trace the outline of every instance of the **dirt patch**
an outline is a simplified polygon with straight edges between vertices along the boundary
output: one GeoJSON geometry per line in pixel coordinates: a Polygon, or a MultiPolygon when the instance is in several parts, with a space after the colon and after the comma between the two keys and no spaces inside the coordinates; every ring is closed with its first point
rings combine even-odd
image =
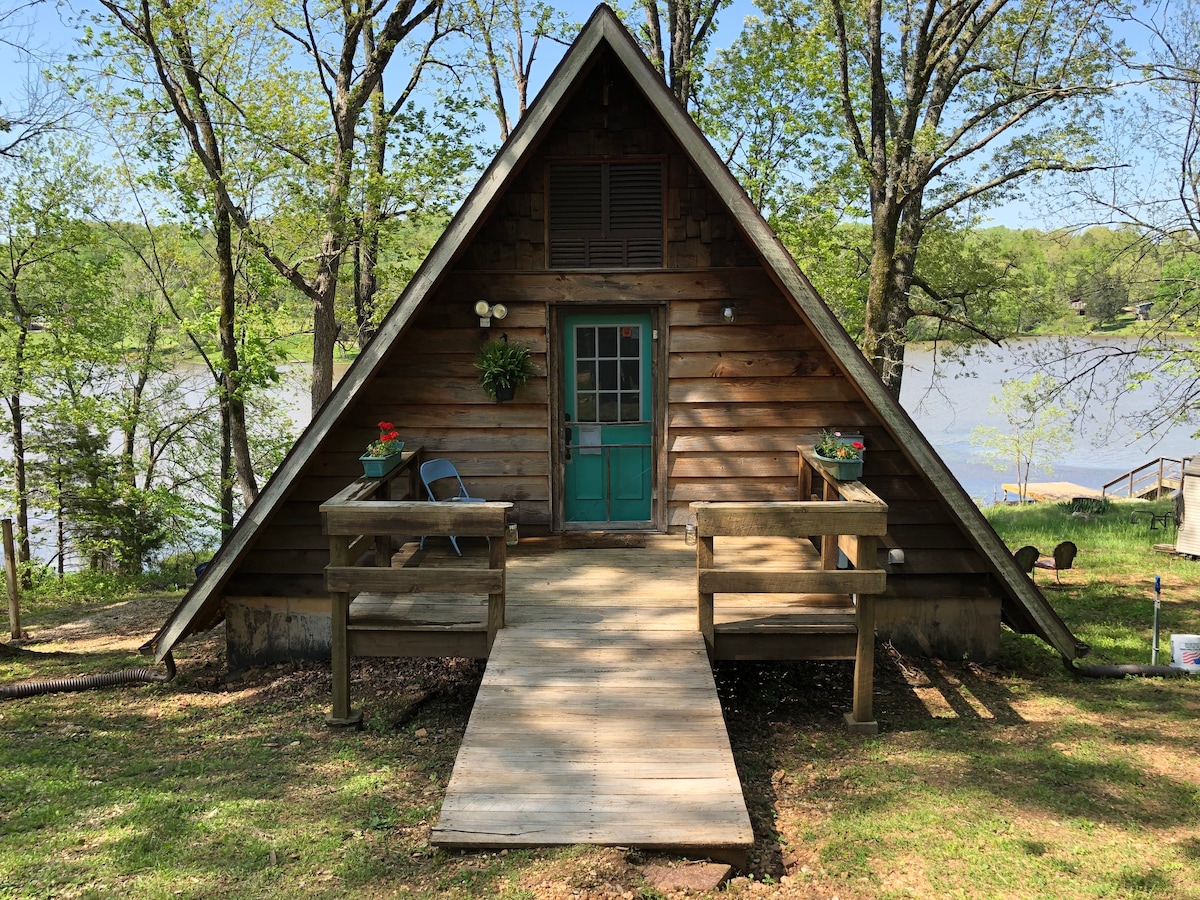
{"type": "MultiPolygon", "coordinates": [[[[77,653],[94,653],[124,651],[135,651],[155,635],[179,602],[179,598],[171,596],[151,596],[133,598],[90,607],[80,611],[79,618],[45,627],[25,623],[25,637],[19,646],[40,652],[62,650],[77,653]]],[[[223,643],[223,627],[201,638],[201,643],[219,638],[223,643]]]]}

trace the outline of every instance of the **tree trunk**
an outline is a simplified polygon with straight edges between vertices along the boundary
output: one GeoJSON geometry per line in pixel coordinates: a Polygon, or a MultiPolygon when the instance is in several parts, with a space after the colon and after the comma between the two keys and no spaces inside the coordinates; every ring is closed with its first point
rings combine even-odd
{"type": "Polygon", "coordinates": [[[378,289],[378,280],[375,273],[378,256],[379,235],[376,224],[374,232],[365,231],[366,223],[370,213],[364,209],[364,233],[359,237],[355,262],[355,286],[354,297],[357,327],[356,340],[360,350],[365,348],[374,337],[377,329],[374,321],[375,311],[375,299],[378,289]]]}
{"type": "Polygon", "coordinates": [[[21,570],[21,586],[26,589],[32,588],[32,576],[28,564],[31,560],[31,552],[26,454],[22,398],[25,376],[25,349],[28,338],[28,323],[17,295],[15,281],[11,286],[9,300],[17,330],[12,367],[14,374],[12,389],[7,399],[10,417],[16,511],[16,546],[17,562],[21,570]]]}
{"type": "Polygon", "coordinates": [[[57,499],[56,510],[56,571],[58,579],[62,581],[65,575],[65,553],[66,543],[65,520],[65,511],[63,499],[64,484],[60,473],[56,480],[56,495],[57,499]]]}
{"type": "Polygon", "coordinates": [[[338,274],[342,255],[345,249],[345,221],[351,178],[351,163],[355,139],[355,118],[348,114],[349,77],[339,78],[336,117],[339,123],[339,138],[329,185],[325,221],[325,232],[322,239],[315,287],[313,357],[311,393],[311,413],[313,418],[333,390],[333,361],[337,335],[336,306],[338,274]]]}
{"type": "Polygon", "coordinates": [[[220,403],[220,421],[221,443],[219,463],[219,498],[221,541],[223,545],[233,530],[234,524],[233,491],[234,481],[232,459],[232,434],[229,397],[222,393],[220,403]]]}
{"type": "Polygon", "coordinates": [[[341,249],[335,233],[329,232],[323,237],[321,256],[323,261],[317,277],[317,289],[318,297],[313,304],[313,347],[311,392],[311,414],[314,418],[325,401],[332,392],[334,351],[336,344],[337,330],[335,310],[338,266],[341,249]]]}
{"type": "Polygon", "coordinates": [[[245,406],[240,390],[240,372],[237,348],[235,274],[232,245],[232,217],[223,205],[218,204],[215,212],[214,223],[219,281],[219,336],[222,358],[222,371],[219,375],[218,389],[222,398],[222,404],[228,408],[228,432],[240,490],[247,507],[258,498],[258,488],[249,447],[245,418],[245,406]]]}
{"type": "MultiPolygon", "coordinates": [[[[122,478],[131,487],[136,487],[136,476],[135,457],[137,430],[141,419],[142,406],[146,388],[149,382],[160,327],[156,323],[151,325],[140,361],[129,410],[126,416],[123,431],[123,444],[121,464],[122,478]]],[[[147,470],[144,487],[148,490],[151,486],[151,470],[147,470]]]]}
{"type": "MultiPolygon", "coordinates": [[[[14,486],[16,494],[16,539],[17,561],[21,570],[21,582],[24,589],[32,589],[32,576],[28,565],[31,560],[31,549],[27,474],[23,414],[19,389],[9,397],[12,429],[11,433],[13,456],[14,486]]],[[[24,333],[18,341],[24,343],[24,333]]]]}
{"type": "Polygon", "coordinates": [[[386,158],[387,118],[382,87],[373,92],[370,102],[371,114],[371,129],[367,139],[366,158],[368,182],[357,245],[354,294],[358,347],[363,350],[375,335],[375,299],[378,288],[376,269],[380,239],[379,230],[382,219],[378,189],[371,184],[381,184],[386,158]]]}
{"type": "Polygon", "coordinates": [[[885,203],[875,204],[872,226],[872,249],[868,280],[868,294],[864,320],[863,353],[890,392],[898,398],[902,380],[906,331],[911,312],[908,300],[908,288],[912,281],[911,254],[907,254],[907,267],[898,251],[900,227],[897,214],[885,203]]]}

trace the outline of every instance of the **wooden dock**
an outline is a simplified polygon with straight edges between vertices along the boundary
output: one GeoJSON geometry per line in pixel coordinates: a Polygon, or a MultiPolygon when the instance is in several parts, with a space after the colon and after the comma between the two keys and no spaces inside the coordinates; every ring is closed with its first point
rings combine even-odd
{"type": "MultiPolygon", "coordinates": [[[[1043,483],[1027,483],[1023,499],[1047,502],[1067,502],[1077,499],[1100,499],[1104,494],[1099,490],[1068,482],[1047,482],[1043,483]]],[[[1021,496],[1020,485],[1013,483],[1006,483],[1001,485],[1006,502],[1011,494],[1019,500],[1021,496]]]]}

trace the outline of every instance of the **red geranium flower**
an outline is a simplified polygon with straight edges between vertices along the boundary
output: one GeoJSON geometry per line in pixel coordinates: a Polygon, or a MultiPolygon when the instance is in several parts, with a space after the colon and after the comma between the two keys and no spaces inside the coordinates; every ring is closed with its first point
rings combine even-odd
{"type": "Polygon", "coordinates": [[[375,440],[368,444],[365,455],[373,457],[383,457],[399,452],[393,443],[400,437],[393,423],[384,421],[376,424],[380,430],[380,436],[375,440]]]}

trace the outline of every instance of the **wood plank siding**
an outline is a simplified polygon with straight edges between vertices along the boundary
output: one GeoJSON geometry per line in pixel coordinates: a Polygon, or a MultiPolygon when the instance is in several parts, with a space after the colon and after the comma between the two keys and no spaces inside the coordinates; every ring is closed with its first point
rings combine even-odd
{"type": "Polygon", "coordinates": [[[909,598],[892,613],[880,603],[880,631],[916,635],[901,619],[920,623],[919,645],[929,652],[950,648],[950,635],[925,635],[937,611],[912,609],[942,599],[955,605],[956,631],[975,614],[995,634],[967,640],[976,655],[991,655],[998,640],[999,592],[989,566],[923,473],[918,471],[817,333],[777,283],[723,204],[623,70],[602,51],[546,138],[529,155],[369,379],[360,387],[231,576],[224,594],[257,598],[321,596],[328,549],[316,507],[358,474],[357,457],[383,419],[395,423],[405,441],[423,445],[426,458],[446,457],[455,464],[472,496],[511,503],[520,528],[547,531],[562,525],[555,503],[556,467],[561,466],[556,437],[556,317],[571,309],[649,309],[656,327],[655,502],[652,524],[660,530],[682,530],[692,502],[799,500],[797,444],[827,425],[863,432],[868,447],[863,482],[890,505],[889,532],[878,541],[881,560],[890,548],[904,548],[907,563],[889,570],[887,597],[909,598]],[[547,257],[547,170],[552,161],[626,159],[661,160],[664,179],[663,267],[613,270],[551,269],[547,257]],[[530,346],[539,375],[518,390],[514,401],[498,405],[477,384],[474,359],[481,342],[501,337],[530,346]],[[479,298],[507,305],[507,317],[482,330],[472,307],[479,298]],[[721,315],[727,305],[735,307],[732,324],[721,315]]]}

